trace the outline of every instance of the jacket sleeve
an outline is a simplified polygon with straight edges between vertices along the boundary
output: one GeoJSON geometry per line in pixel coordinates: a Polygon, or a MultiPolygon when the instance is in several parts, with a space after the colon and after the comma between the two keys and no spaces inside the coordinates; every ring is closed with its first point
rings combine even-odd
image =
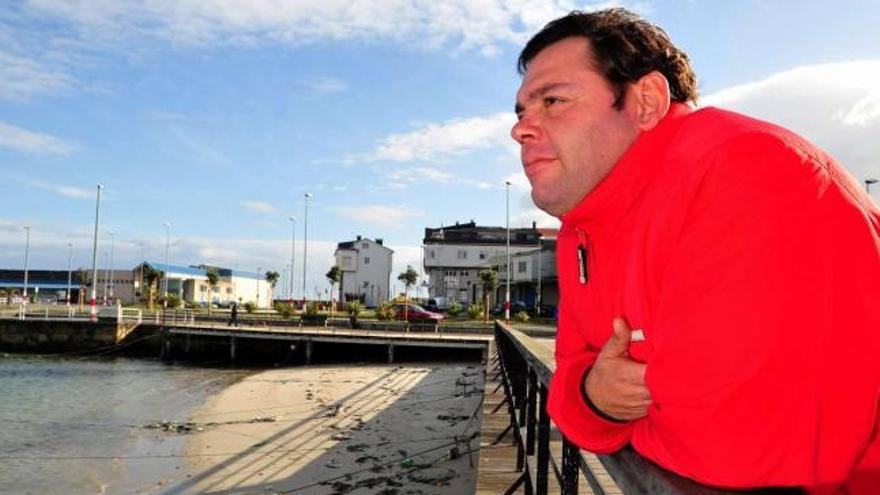
{"type": "Polygon", "coordinates": [[[579,447],[600,454],[610,453],[620,449],[629,442],[633,428],[631,422],[620,423],[609,421],[599,416],[587,406],[582,397],[581,390],[584,375],[596,358],[599,350],[590,348],[580,332],[576,327],[572,317],[566,307],[569,303],[563,294],[560,304],[558,328],[556,343],[556,370],[551,380],[548,401],[548,411],[552,419],[567,438],[579,447]]]}
{"type": "Polygon", "coordinates": [[[654,401],[647,421],[640,422],[633,436],[633,446],[666,467],[703,483],[726,487],[789,486],[833,487],[844,482],[871,441],[880,384],[880,321],[876,305],[880,297],[879,239],[877,210],[843,169],[829,160],[779,137],[754,133],[734,139],[715,152],[690,190],[691,202],[673,255],[661,274],[662,294],[653,326],[654,346],[645,376],[654,401]]]}

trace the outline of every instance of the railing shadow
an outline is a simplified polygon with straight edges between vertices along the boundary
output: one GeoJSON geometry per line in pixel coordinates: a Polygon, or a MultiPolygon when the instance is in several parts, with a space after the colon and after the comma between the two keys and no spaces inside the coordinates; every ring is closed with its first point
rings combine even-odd
{"type": "MultiPolygon", "coordinates": [[[[392,367],[385,374],[330,402],[305,418],[287,425],[256,445],[226,459],[165,491],[169,495],[178,495],[194,493],[217,495],[249,493],[300,494],[346,493],[360,489],[387,489],[424,482],[432,492],[442,493],[425,467],[432,459],[445,456],[457,445],[461,458],[450,462],[469,463],[467,449],[479,427],[478,413],[473,420],[461,418],[476,411],[482,392],[471,385],[467,398],[457,393],[462,389],[456,385],[467,365],[433,367],[427,374],[414,373],[407,367],[392,367]],[[406,429],[423,423],[430,426],[413,438],[391,438],[386,424],[409,422],[406,429]],[[456,425],[447,429],[430,425],[438,423],[436,415],[448,410],[456,425]],[[425,476],[422,481],[407,476],[425,476]]],[[[483,377],[475,365],[468,376],[483,377]]],[[[450,464],[443,464],[438,469],[445,472],[450,464]]],[[[443,481],[442,471],[435,479],[443,481]]]]}

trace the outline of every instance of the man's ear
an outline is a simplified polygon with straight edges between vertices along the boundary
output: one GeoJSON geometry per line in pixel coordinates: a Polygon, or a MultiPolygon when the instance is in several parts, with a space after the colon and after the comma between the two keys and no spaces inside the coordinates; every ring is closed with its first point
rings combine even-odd
{"type": "Polygon", "coordinates": [[[652,71],[642,77],[630,86],[629,102],[633,105],[630,109],[637,125],[642,132],[652,129],[659,123],[669,110],[671,103],[669,84],[665,76],[657,71],[652,71]]]}

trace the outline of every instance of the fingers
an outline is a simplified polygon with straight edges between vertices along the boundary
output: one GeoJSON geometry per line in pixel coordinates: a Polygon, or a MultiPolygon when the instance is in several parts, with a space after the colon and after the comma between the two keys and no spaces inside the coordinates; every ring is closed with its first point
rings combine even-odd
{"type": "Polygon", "coordinates": [[[629,326],[623,318],[615,318],[613,322],[613,331],[609,339],[601,351],[602,354],[609,356],[626,356],[630,344],[631,334],[629,326]]]}

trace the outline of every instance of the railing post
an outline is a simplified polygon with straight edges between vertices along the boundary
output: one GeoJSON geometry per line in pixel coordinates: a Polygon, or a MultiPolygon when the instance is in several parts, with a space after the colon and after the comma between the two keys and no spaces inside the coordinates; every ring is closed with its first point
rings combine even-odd
{"type": "Polygon", "coordinates": [[[548,476],[550,452],[549,453],[550,433],[550,419],[547,410],[547,400],[548,388],[542,384],[540,388],[538,414],[539,412],[537,439],[538,443],[537,448],[536,485],[536,492],[540,495],[546,495],[548,487],[548,476]]]}
{"type": "MultiPolygon", "coordinates": [[[[579,459],[580,453],[579,449],[566,438],[563,436],[562,459],[562,470],[561,491],[562,495],[577,495],[578,491],[580,464],[579,459]]],[[[594,491],[594,492],[600,495],[604,494],[604,491],[594,491]]]]}
{"type": "Polygon", "coordinates": [[[537,404],[537,376],[534,370],[529,369],[528,392],[528,396],[527,400],[528,406],[526,416],[526,451],[527,455],[534,455],[535,451],[536,414],[537,404]]]}

